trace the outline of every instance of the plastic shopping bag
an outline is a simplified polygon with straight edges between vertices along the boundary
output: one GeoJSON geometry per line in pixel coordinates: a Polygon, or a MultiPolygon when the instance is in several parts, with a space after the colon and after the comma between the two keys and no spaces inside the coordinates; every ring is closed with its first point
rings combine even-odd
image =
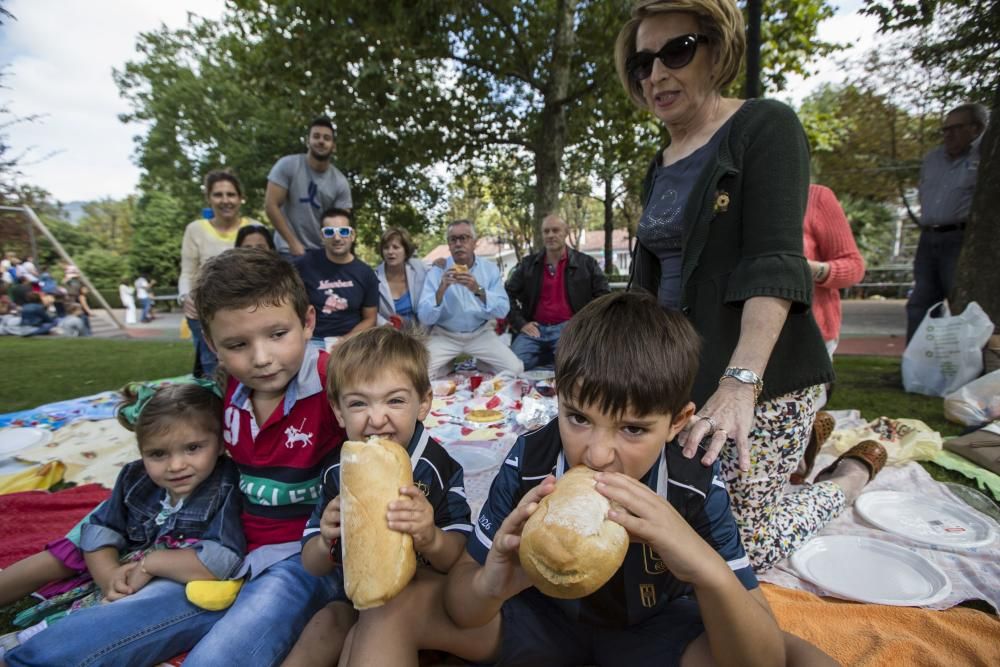
{"type": "Polygon", "coordinates": [[[996,370],[968,383],[954,392],[947,395],[944,401],[944,415],[950,421],[970,426],[977,426],[1000,418],[1000,370],[996,370]]]}
{"type": "Polygon", "coordinates": [[[929,309],[904,353],[902,361],[902,373],[904,389],[908,392],[936,396],[943,396],[956,390],[979,376],[983,368],[982,349],[994,331],[994,324],[976,302],[970,302],[961,315],[951,316],[946,302],[940,302],[929,309]],[[939,318],[930,315],[939,305],[944,313],[939,318]]]}

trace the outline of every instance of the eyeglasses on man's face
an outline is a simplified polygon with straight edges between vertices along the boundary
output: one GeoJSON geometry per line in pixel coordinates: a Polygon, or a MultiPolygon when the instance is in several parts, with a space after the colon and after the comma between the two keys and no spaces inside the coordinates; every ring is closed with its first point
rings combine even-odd
{"type": "Polygon", "coordinates": [[[468,234],[462,234],[458,235],[449,236],[447,239],[448,244],[452,245],[457,244],[464,244],[471,241],[473,237],[468,234]]]}
{"type": "Polygon", "coordinates": [[[353,231],[353,228],[349,226],[336,226],[334,227],[322,227],[321,232],[324,238],[331,239],[337,236],[344,238],[350,237],[353,231]]]}

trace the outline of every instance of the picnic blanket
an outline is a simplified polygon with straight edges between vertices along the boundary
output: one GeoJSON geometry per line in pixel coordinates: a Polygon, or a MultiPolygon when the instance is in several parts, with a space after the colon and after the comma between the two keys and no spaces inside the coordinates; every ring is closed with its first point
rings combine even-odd
{"type": "Polygon", "coordinates": [[[112,489],[122,466],[139,458],[138,444],[133,433],[121,426],[115,418],[108,419],[76,421],[56,430],[51,441],[44,445],[16,453],[19,460],[43,464],[54,461],[60,461],[66,466],[65,481],[81,484],[97,483],[108,489],[112,489]]]}
{"type": "MultiPolygon", "coordinates": [[[[887,532],[868,524],[852,507],[830,522],[817,536],[844,535],[864,536],[895,544],[917,553],[942,569],[951,580],[952,589],[949,595],[938,603],[928,606],[933,609],[947,609],[965,600],[978,599],[987,601],[996,609],[1000,610],[1000,539],[994,539],[991,544],[977,548],[961,550],[915,542],[904,537],[887,532]]],[[[966,505],[944,485],[934,480],[918,463],[909,462],[899,466],[888,466],[866,487],[866,491],[887,490],[907,492],[966,505]]],[[[771,569],[758,575],[761,580],[788,588],[797,589],[820,595],[828,594],[800,577],[787,558],[771,569]]],[[[825,446],[817,457],[815,468],[820,470],[833,461],[835,453],[825,446]]],[[[984,519],[993,523],[997,531],[1000,531],[994,520],[984,514],[984,519]]]]}
{"type": "Polygon", "coordinates": [[[27,410],[0,415],[0,427],[16,426],[14,427],[28,426],[53,429],[57,429],[78,420],[97,420],[114,418],[114,410],[121,397],[117,392],[107,391],[92,395],[43,405],[27,410]]]}
{"type": "MultiPolygon", "coordinates": [[[[116,405],[121,401],[121,395],[114,391],[105,391],[96,394],[47,404],[30,409],[11,413],[0,414],[0,428],[11,426],[31,426],[55,430],[79,420],[101,420],[114,418],[116,405]]],[[[156,386],[174,381],[185,375],[151,381],[147,384],[156,386]]]]}
{"type": "Polygon", "coordinates": [[[1000,665],[1000,620],[982,612],[964,608],[935,611],[914,608],[855,603],[829,599],[822,599],[811,593],[763,583],[762,590],[773,610],[781,628],[814,644],[837,660],[840,664],[861,667],[880,665],[904,665],[911,667],[950,665],[1000,665]]]}
{"type": "Polygon", "coordinates": [[[0,496],[0,540],[0,568],[6,567],[15,562],[42,550],[47,543],[66,534],[73,526],[97,505],[110,496],[110,492],[97,484],[89,484],[56,492],[34,491],[9,494],[0,496]]]}

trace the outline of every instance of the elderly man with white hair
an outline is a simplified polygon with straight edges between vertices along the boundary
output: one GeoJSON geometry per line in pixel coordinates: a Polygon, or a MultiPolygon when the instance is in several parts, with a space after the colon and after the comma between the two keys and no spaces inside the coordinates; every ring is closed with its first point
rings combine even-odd
{"type": "Polygon", "coordinates": [[[446,233],[451,256],[443,268],[435,266],[428,271],[418,307],[418,318],[421,323],[431,328],[428,343],[430,358],[429,373],[433,376],[447,373],[454,358],[463,353],[475,357],[478,363],[495,372],[508,371],[518,375],[523,369],[523,363],[495,333],[492,321],[506,316],[509,310],[509,301],[497,267],[493,262],[475,256],[476,236],[473,224],[467,220],[456,220],[448,225],[446,233]]]}

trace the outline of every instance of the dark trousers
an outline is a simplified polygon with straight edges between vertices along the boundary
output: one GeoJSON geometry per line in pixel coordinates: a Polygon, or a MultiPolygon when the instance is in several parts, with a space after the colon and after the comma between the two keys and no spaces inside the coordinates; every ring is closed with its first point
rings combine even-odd
{"type": "Polygon", "coordinates": [[[955,273],[964,235],[964,230],[957,229],[952,231],[938,232],[927,230],[921,232],[913,268],[915,284],[906,305],[907,319],[907,343],[912,338],[929,308],[934,304],[948,297],[953,289],[955,273]]]}

